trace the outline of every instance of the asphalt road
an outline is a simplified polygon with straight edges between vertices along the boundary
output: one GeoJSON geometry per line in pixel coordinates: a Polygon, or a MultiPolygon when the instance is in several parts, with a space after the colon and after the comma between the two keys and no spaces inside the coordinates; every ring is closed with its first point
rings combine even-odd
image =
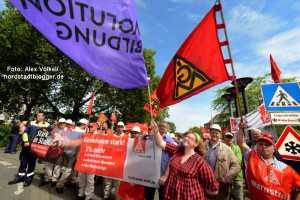
{"type": "MultiPolygon", "coordinates": [[[[23,187],[23,183],[20,183],[12,185],[8,185],[8,182],[16,177],[19,166],[19,150],[17,154],[10,154],[4,153],[4,149],[2,147],[0,150],[0,199],[3,200],[63,200],[61,199],[67,200],[71,200],[77,196],[77,189],[69,188],[65,188],[64,194],[57,194],[54,187],[48,185],[41,187],[38,186],[40,181],[40,177],[42,177],[44,170],[44,164],[38,164],[37,162],[36,169],[34,179],[32,183],[29,187],[23,187]]],[[[102,186],[96,186],[95,189],[94,200],[101,200],[101,197],[103,197],[103,191],[102,186]]]]}

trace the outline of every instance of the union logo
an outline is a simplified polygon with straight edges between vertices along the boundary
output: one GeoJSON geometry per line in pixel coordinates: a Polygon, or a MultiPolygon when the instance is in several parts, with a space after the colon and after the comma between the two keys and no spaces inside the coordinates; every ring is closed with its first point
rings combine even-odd
{"type": "Polygon", "coordinates": [[[144,154],[145,152],[146,140],[136,139],[134,141],[133,148],[133,152],[137,153],[141,153],[144,154]]]}
{"type": "Polygon", "coordinates": [[[268,181],[277,185],[280,185],[279,181],[274,171],[272,170],[271,170],[268,175],[263,179],[267,181],[268,181]]]}
{"type": "Polygon", "coordinates": [[[213,82],[207,75],[188,61],[182,58],[177,55],[175,55],[174,60],[175,74],[174,72],[175,78],[175,84],[176,84],[174,92],[174,100],[176,100],[188,95],[196,91],[213,82]]]}

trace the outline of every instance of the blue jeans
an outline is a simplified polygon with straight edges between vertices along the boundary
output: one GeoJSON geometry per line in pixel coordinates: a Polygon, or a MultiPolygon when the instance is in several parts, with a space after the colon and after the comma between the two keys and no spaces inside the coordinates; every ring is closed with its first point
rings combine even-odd
{"type": "Polygon", "coordinates": [[[9,138],[9,140],[6,146],[5,151],[6,152],[11,152],[15,151],[18,143],[18,139],[19,135],[15,134],[11,134],[9,138]]]}

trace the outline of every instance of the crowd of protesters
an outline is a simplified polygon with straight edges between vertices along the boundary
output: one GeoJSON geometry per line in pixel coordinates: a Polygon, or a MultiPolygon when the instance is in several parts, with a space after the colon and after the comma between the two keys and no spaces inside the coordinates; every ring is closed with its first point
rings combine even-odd
{"type": "Polygon", "coordinates": [[[161,121],[158,125],[152,120],[146,133],[142,133],[139,126],[134,126],[131,130],[127,130],[123,122],[118,122],[115,131],[109,129],[107,123],[90,122],[85,119],[80,119],[76,124],[70,119],[61,118],[53,121],[51,125],[46,122],[44,112],[38,112],[36,120],[28,123],[17,121],[12,127],[9,141],[5,149],[5,153],[16,153],[17,144],[22,140],[22,149],[19,156],[20,164],[16,178],[8,182],[9,186],[23,181],[24,188],[30,186],[32,182],[37,158],[30,152],[30,143],[38,128],[46,128],[53,140],[51,151],[47,152],[47,157],[43,160],[45,172],[39,183],[39,187],[50,185],[55,188],[58,195],[63,193],[67,184],[77,188],[78,192],[74,199],[92,199],[94,194],[94,185],[103,184],[104,192],[103,199],[110,199],[113,186],[115,190],[115,199],[150,200],[154,199],[156,188],[127,183],[114,179],[87,173],[74,171],[75,165],[84,134],[94,134],[113,135],[117,137],[125,137],[139,139],[154,140],[162,150],[160,174],[158,194],[160,200],[191,199],[219,199],[225,200],[229,199],[240,200],[244,199],[244,181],[248,181],[248,185],[251,199],[300,199],[300,178],[293,168],[280,161],[280,155],[276,150],[272,136],[267,133],[263,134],[257,129],[252,130],[253,141],[246,144],[244,138],[245,123],[240,123],[239,132],[236,137],[237,146],[234,142],[234,133],[228,132],[223,135],[220,125],[212,124],[208,133],[200,134],[190,131],[180,135],[167,132],[167,121],[161,121]],[[242,169],[243,162],[246,168],[244,177],[242,169]],[[119,192],[119,185],[123,188],[119,192]]]}

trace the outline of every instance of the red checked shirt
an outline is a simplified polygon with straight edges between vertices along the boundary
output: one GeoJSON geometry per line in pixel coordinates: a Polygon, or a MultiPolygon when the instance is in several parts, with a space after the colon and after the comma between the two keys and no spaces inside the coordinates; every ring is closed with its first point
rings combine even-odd
{"type": "Polygon", "coordinates": [[[167,142],[165,150],[167,152],[172,156],[169,161],[170,169],[169,177],[166,182],[164,194],[164,200],[173,200],[177,199],[184,200],[194,200],[207,199],[204,194],[204,188],[210,191],[218,191],[219,185],[211,168],[207,162],[198,154],[196,153],[189,158],[185,163],[181,164],[181,161],[184,154],[184,147],[174,145],[167,142]]]}

